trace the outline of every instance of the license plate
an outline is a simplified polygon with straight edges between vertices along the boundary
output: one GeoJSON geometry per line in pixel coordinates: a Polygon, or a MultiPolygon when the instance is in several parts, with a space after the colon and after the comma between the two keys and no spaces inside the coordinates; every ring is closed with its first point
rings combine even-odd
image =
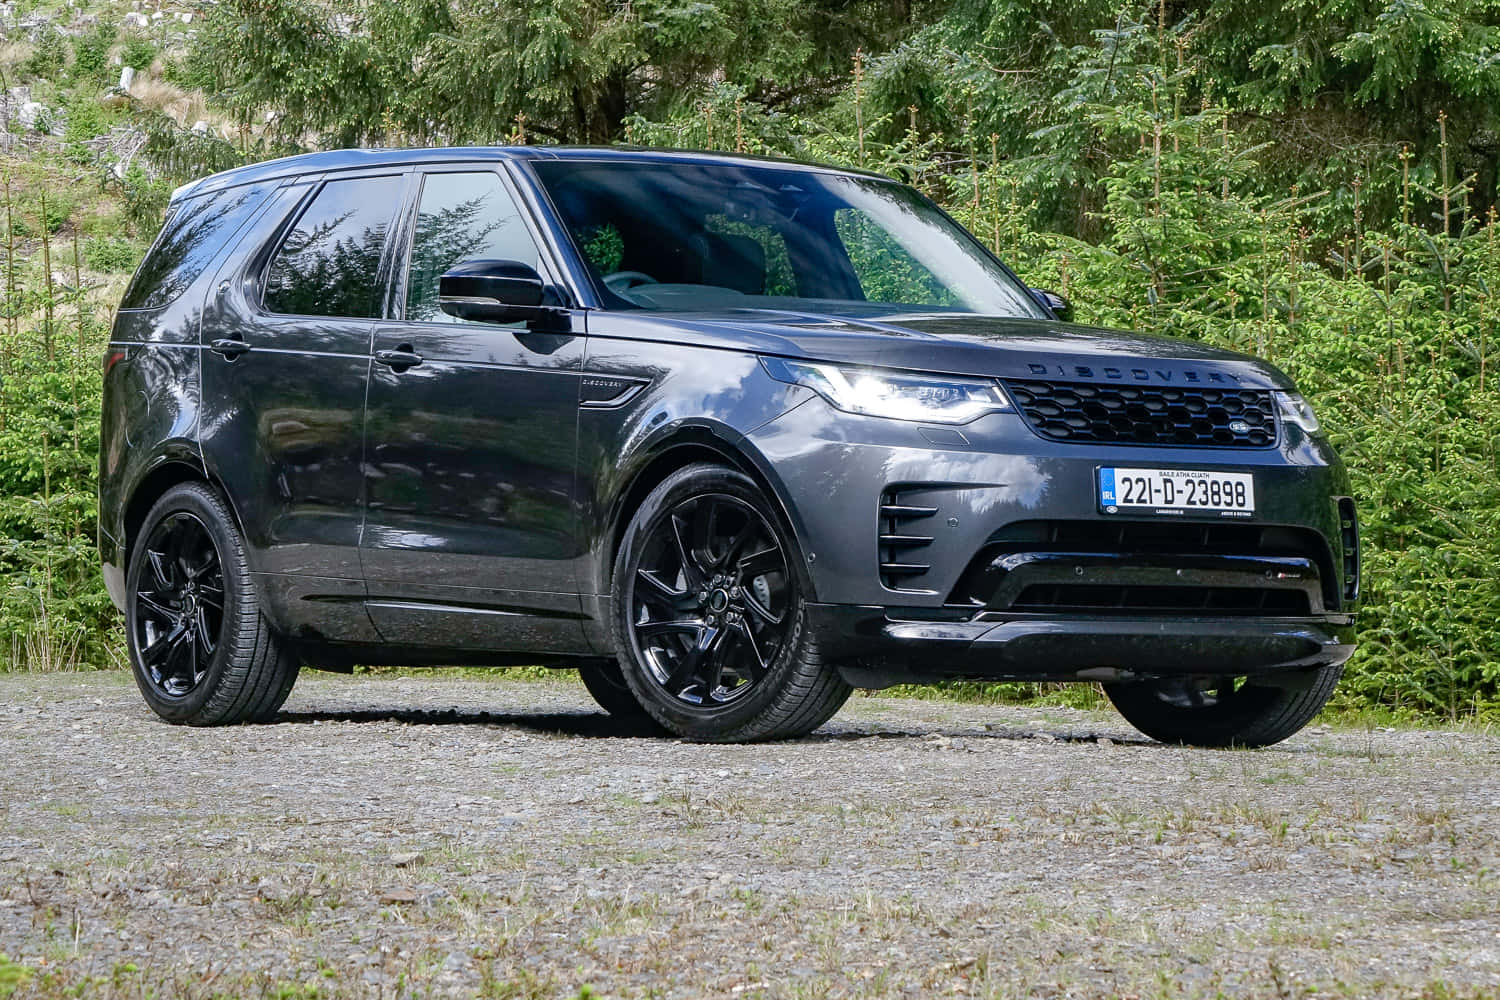
{"type": "Polygon", "coordinates": [[[1099,504],[1104,513],[1141,512],[1172,515],[1196,513],[1228,517],[1250,517],[1255,509],[1254,483],[1252,474],[1195,470],[1100,467],[1099,472],[1099,504]]]}

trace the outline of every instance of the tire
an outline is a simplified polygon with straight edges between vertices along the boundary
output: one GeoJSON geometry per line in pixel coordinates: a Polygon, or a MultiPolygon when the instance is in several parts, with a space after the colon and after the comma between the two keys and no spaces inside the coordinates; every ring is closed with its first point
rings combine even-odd
{"type": "Polygon", "coordinates": [[[585,688],[598,705],[613,718],[626,722],[649,725],[653,729],[661,729],[654,719],[642,706],[624,679],[618,660],[602,660],[583,665],[579,669],[579,675],[585,688]]]}
{"type": "Polygon", "coordinates": [[[802,553],[774,505],[750,478],[730,468],[698,462],[671,474],[648,495],[627,526],[614,567],[611,629],[619,652],[624,679],[645,711],[662,726],[680,737],[703,742],[746,742],[804,736],[834,716],[853,690],[822,656],[807,624],[806,597],[812,590],[802,553]]]}
{"type": "Polygon", "coordinates": [[[1341,664],[1315,669],[1305,689],[1251,685],[1247,680],[1233,688],[1233,680],[1224,681],[1216,690],[1198,686],[1188,679],[1145,681],[1104,685],[1104,690],[1121,715],[1142,733],[1161,742],[1212,748],[1238,747],[1249,748],[1263,747],[1283,741],[1306,726],[1328,701],[1344,669],[1341,664]]]}
{"type": "Polygon", "coordinates": [[[273,718],[291,692],[300,665],[289,647],[272,631],[253,584],[240,531],[221,496],[204,483],[186,483],[170,489],[150,509],[137,536],[127,569],[127,646],[133,674],[146,702],[159,717],[174,724],[207,726],[266,721],[273,718]]]}

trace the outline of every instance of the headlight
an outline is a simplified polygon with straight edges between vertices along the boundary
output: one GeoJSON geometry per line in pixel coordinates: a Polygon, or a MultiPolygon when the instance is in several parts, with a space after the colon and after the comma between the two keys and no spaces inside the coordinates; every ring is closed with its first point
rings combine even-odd
{"type": "Polygon", "coordinates": [[[1002,388],[994,380],[940,375],[920,375],[890,370],[840,366],[824,363],[799,362],[767,357],[761,360],[769,374],[779,381],[806,386],[817,392],[837,408],[852,413],[903,420],[948,424],[967,423],[988,412],[1009,411],[1012,407],[1002,388]]]}
{"type": "Polygon", "coordinates": [[[1309,435],[1317,435],[1320,431],[1320,424],[1310,404],[1300,394],[1276,390],[1275,395],[1280,415],[1283,421],[1296,425],[1309,435]]]}

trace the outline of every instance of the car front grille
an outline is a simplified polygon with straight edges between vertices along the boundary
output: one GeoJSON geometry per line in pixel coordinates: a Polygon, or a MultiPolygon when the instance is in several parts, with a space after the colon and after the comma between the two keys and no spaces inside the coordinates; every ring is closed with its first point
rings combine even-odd
{"type": "Polygon", "coordinates": [[[1278,436],[1272,392],[1257,389],[1066,382],[1034,380],[1005,380],[1008,393],[1035,432],[1056,441],[1190,447],[1263,448],[1275,445],[1278,436]]]}

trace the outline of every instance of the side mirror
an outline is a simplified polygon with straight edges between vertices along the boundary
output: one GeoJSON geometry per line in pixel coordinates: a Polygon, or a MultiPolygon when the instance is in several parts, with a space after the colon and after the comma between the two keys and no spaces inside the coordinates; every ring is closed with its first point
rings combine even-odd
{"type": "Polygon", "coordinates": [[[444,313],[465,319],[493,322],[513,322],[538,318],[545,309],[546,287],[542,278],[533,267],[515,260],[473,260],[456,265],[440,276],[438,305],[444,313]]]}
{"type": "Polygon", "coordinates": [[[1035,300],[1049,310],[1060,320],[1064,322],[1071,322],[1073,317],[1073,308],[1071,302],[1066,298],[1049,290],[1032,288],[1030,291],[1035,300]]]}

